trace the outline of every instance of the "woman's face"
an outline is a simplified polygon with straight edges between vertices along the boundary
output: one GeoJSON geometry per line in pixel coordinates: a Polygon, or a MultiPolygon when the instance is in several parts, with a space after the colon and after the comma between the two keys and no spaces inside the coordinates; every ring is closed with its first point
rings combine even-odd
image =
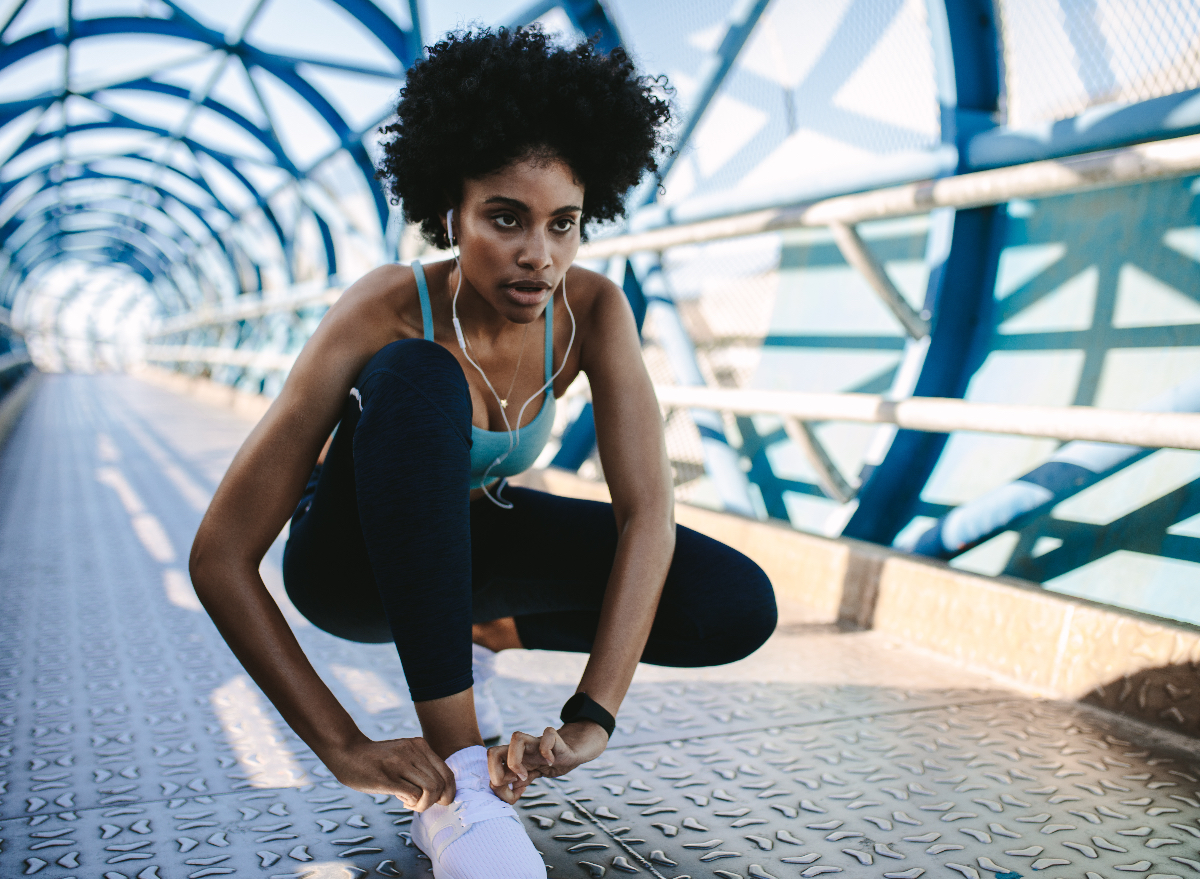
{"type": "Polygon", "coordinates": [[[462,202],[454,213],[454,240],[459,249],[464,278],[494,310],[512,322],[527,323],[537,319],[578,252],[584,189],[567,164],[556,158],[521,159],[491,174],[464,181],[462,202]]]}

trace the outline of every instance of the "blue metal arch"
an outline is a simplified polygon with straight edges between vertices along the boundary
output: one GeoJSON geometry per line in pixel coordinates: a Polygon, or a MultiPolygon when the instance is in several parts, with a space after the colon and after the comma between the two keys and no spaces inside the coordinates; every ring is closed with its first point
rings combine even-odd
{"type": "MultiPolygon", "coordinates": [[[[254,48],[243,41],[229,44],[223,34],[202,24],[171,3],[172,14],[169,18],[139,18],[116,16],[70,21],[67,28],[50,28],[31,34],[0,49],[0,70],[52,46],[92,37],[128,34],[151,34],[195,41],[239,56],[243,62],[271,73],[305,100],[331,129],[361,171],[373,196],[382,227],[387,225],[388,205],[380,189],[373,185],[374,168],[358,135],[349,127],[333,107],[296,69],[299,63],[326,64],[321,60],[291,59],[254,48]]],[[[414,61],[420,49],[419,13],[414,2],[409,5],[416,29],[407,33],[368,0],[337,0],[340,6],[365,25],[395,55],[402,71],[414,61]]],[[[291,273],[291,242],[264,196],[235,166],[234,157],[187,137],[177,139],[196,154],[207,154],[245,187],[271,224],[284,256],[285,271],[291,273]]],[[[306,176],[279,145],[271,132],[262,130],[239,113],[206,95],[197,104],[222,115],[267,148],[277,165],[298,181],[306,176]]],[[[43,143],[76,132],[102,128],[142,131],[169,138],[171,133],[127,118],[107,107],[102,108],[112,115],[109,122],[66,126],[46,134],[28,136],[13,155],[19,155],[43,143]]],[[[192,100],[187,90],[145,79],[107,85],[102,91],[141,90],[192,100]]],[[[3,107],[0,118],[7,122],[32,109],[45,108],[68,95],[64,92],[47,94],[3,107]]],[[[330,274],[337,273],[337,252],[328,220],[307,203],[326,249],[326,266],[330,274]]],[[[397,72],[350,65],[325,64],[366,74],[394,76],[397,72]]],[[[203,188],[233,220],[238,218],[203,181],[184,175],[203,188]]],[[[102,90],[78,94],[89,98],[102,90]]],[[[228,251],[219,234],[213,236],[228,251]]],[[[254,264],[256,275],[262,269],[254,264]]]]}
{"type": "MultiPolygon", "coordinates": [[[[133,235],[148,242],[161,256],[164,267],[169,267],[186,258],[178,241],[165,236],[151,225],[143,221],[86,228],[71,228],[70,221],[78,215],[74,211],[57,213],[46,218],[33,234],[11,251],[14,258],[19,258],[25,249],[34,248],[48,240],[90,236],[101,234],[116,238],[122,234],[133,235]]],[[[114,209],[98,205],[88,207],[89,213],[111,221],[121,219],[124,215],[114,209]]]]}
{"type": "MultiPolygon", "coordinates": [[[[204,24],[171,0],[161,0],[167,11],[157,18],[117,14],[78,19],[68,3],[64,23],[0,45],[0,71],[58,45],[70,52],[75,41],[130,35],[157,36],[195,43],[197,51],[231,56],[226,63],[270,75],[332,132],[336,146],[310,163],[300,163],[278,142],[279,108],[263,106],[268,121],[261,126],[210,94],[156,80],[149,74],[87,90],[73,89],[68,68],[60,86],[40,95],[0,105],[0,128],[32,112],[53,113],[57,103],[64,112],[51,129],[24,133],[8,158],[19,161],[48,143],[92,130],[151,135],[149,145],[92,153],[89,147],[81,160],[70,159],[67,144],[60,159],[38,157],[38,168],[23,168],[21,178],[0,184],[0,201],[17,210],[0,227],[0,248],[8,241],[14,256],[0,275],[1,301],[11,302],[19,287],[65,254],[92,262],[120,261],[152,284],[159,277],[180,296],[180,307],[187,308],[186,298],[208,288],[202,276],[210,273],[224,291],[227,270],[237,292],[244,292],[276,262],[287,280],[293,280],[298,227],[278,212],[277,194],[292,186],[299,201],[297,222],[314,223],[326,252],[325,267],[330,276],[338,274],[338,243],[334,231],[345,220],[304,189],[331,157],[345,153],[361,173],[388,247],[391,207],[376,177],[364,138],[378,122],[360,130],[349,124],[307,71],[310,67],[399,80],[424,52],[418,0],[406,0],[411,26],[399,23],[373,0],[328,0],[366,29],[397,62],[359,63],[270,52],[204,24]],[[101,93],[150,92],[214,112],[264,148],[272,166],[286,172],[286,182],[260,185],[247,160],[210,143],[198,129],[169,129],[139,121],[106,104],[101,93]],[[68,124],[67,103],[74,97],[92,101],[104,113],[103,120],[68,124]],[[250,222],[256,230],[265,222],[272,230],[263,250],[238,234],[238,224],[250,222]],[[160,217],[112,210],[120,198],[138,198],[160,217]],[[117,192],[70,193],[74,184],[95,181],[116,182],[117,192]],[[170,270],[182,267],[198,277],[199,287],[172,284],[170,270]],[[199,168],[167,151],[155,156],[156,140],[180,145],[199,168]],[[86,229],[74,229],[69,217],[86,210],[98,218],[86,229]],[[105,160],[145,163],[146,179],[139,179],[138,165],[106,166],[105,160]],[[215,246],[202,237],[197,245],[186,232],[203,228],[215,246]],[[26,192],[33,176],[38,175],[32,195],[26,192]],[[209,169],[219,167],[223,173],[215,179],[209,169]],[[238,186],[249,196],[242,206],[238,186]]],[[[620,45],[620,36],[599,0],[559,0],[526,17],[525,21],[559,5],[575,26],[608,50],[620,45]]],[[[20,0],[0,25],[0,39],[26,3],[20,0]]],[[[157,295],[172,299],[163,286],[157,295]]]]}
{"type": "MultiPolygon", "coordinates": [[[[0,227],[0,240],[9,241],[17,227],[27,222],[34,222],[39,214],[47,211],[56,206],[61,206],[65,203],[60,199],[40,213],[36,206],[30,212],[29,207],[41,196],[72,183],[88,180],[103,182],[111,181],[131,184],[141,189],[151,188],[162,200],[178,205],[189,213],[206,228],[215,244],[233,269],[232,256],[223,237],[214,229],[201,211],[162,187],[124,175],[102,174],[88,170],[85,165],[84,173],[61,181],[57,185],[44,187],[28,199],[8,222],[0,227]]],[[[180,230],[181,237],[193,242],[190,232],[180,224],[178,220],[165,210],[160,210],[159,214],[180,230]]]]}
{"type": "MultiPolygon", "coordinates": [[[[281,247],[286,247],[287,236],[269,204],[253,184],[236,166],[235,157],[202,144],[193,139],[184,137],[178,140],[194,152],[209,156],[239,181],[263,212],[278,237],[281,247]]],[[[37,146],[70,134],[115,128],[147,132],[166,137],[171,136],[167,130],[129,120],[117,127],[108,122],[95,122],[64,126],[56,131],[29,137],[13,155],[15,157],[37,146]]],[[[236,213],[229,211],[232,217],[238,217],[236,213]]]]}
{"type": "Polygon", "coordinates": [[[119,243],[125,246],[134,246],[132,239],[136,240],[138,250],[142,252],[158,266],[163,278],[175,286],[171,277],[171,268],[176,262],[160,241],[144,223],[133,225],[113,225],[93,229],[79,230],[64,229],[62,225],[63,215],[51,219],[45,224],[17,250],[17,254],[28,248],[29,252],[36,255],[48,245],[57,244],[64,250],[80,251],[86,248],[67,248],[64,243],[80,239],[97,239],[97,244],[89,249],[101,251],[110,246],[99,242],[119,243]],[[146,248],[142,248],[142,242],[146,244],[146,248]]]}
{"type": "MultiPolygon", "coordinates": [[[[940,259],[932,260],[925,306],[934,317],[927,351],[913,396],[963,397],[970,379],[982,361],[991,330],[993,291],[1006,214],[1004,205],[935,214],[930,242],[936,249],[939,237],[949,238],[949,245],[940,259]]],[[[983,129],[994,126],[1000,91],[999,47],[991,0],[927,0],[941,110],[943,142],[958,150],[960,172],[965,170],[968,141],[983,129]]],[[[865,474],[856,509],[843,531],[843,535],[889,545],[915,513],[922,492],[944,448],[949,435],[898,430],[883,460],[865,474]]]]}
{"type": "Polygon", "coordinates": [[[21,260],[24,251],[40,242],[52,238],[103,232],[115,234],[119,232],[134,234],[149,240],[162,255],[169,277],[171,268],[179,264],[192,265],[190,256],[185,250],[180,240],[169,236],[152,224],[142,220],[129,221],[128,214],[119,210],[119,206],[133,200],[111,198],[69,207],[65,210],[50,208],[43,212],[42,221],[28,237],[9,251],[13,260],[21,260]],[[70,221],[85,214],[105,219],[109,224],[90,228],[71,228],[70,221]],[[117,202],[115,206],[107,202],[117,202]]]}

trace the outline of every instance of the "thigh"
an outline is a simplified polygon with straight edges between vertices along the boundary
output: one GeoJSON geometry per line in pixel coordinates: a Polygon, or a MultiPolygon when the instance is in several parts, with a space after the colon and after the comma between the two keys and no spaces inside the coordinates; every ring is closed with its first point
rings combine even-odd
{"type": "Polygon", "coordinates": [[[471,504],[471,543],[474,622],[481,622],[505,616],[520,616],[542,612],[599,610],[616,550],[617,537],[611,504],[562,497],[538,491],[510,486],[503,489],[503,497],[514,505],[506,511],[483,499],[471,504]]]}
{"type": "Polygon", "coordinates": [[[392,636],[366,551],[359,519],[354,477],[353,436],[358,419],[358,402],[350,396],[343,410],[342,417],[323,466],[319,467],[311,494],[304,498],[293,517],[284,554],[284,580],[287,593],[295,606],[310,622],[329,633],[355,641],[374,643],[390,641],[392,636]]]}
{"type": "MultiPolygon", "coordinates": [[[[611,504],[560,497],[527,489],[509,488],[503,493],[513,504],[513,510],[502,510],[490,505],[472,510],[473,565],[476,573],[474,615],[476,622],[516,615],[525,646],[586,652],[590,649],[616,551],[617,535],[611,504]]],[[[720,542],[682,526],[677,526],[675,551],[642,661],[656,664],[688,667],[721,664],[742,658],[757,649],[774,630],[777,617],[773,589],[764,572],[747,556],[720,542]]]]}

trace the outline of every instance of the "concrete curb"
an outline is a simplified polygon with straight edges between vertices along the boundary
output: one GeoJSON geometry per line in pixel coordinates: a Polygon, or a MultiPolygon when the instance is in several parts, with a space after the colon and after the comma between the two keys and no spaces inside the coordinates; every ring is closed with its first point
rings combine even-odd
{"type": "MultiPolygon", "coordinates": [[[[944,563],[854,540],[827,538],[796,531],[780,523],[762,522],[681,504],[676,506],[676,521],[744,551],[768,573],[779,595],[823,612],[828,620],[879,631],[954,660],[971,669],[1005,678],[1023,689],[1048,696],[1080,700],[1191,736],[1200,736],[1200,629],[1053,593],[1034,583],[1003,577],[987,577],[957,570],[944,563]]],[[[607,487],[565,471],[550,469],[525,473],[512,482],[562,495],[608,500],[607,487]]]]}

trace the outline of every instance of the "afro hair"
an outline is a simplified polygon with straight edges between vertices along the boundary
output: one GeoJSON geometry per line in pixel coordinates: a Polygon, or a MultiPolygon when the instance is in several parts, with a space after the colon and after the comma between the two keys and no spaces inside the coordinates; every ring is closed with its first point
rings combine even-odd
{"type": "Polygon", "coordinates": [[[393,204],[402,204],[406,222],[419,224],[425,238],[438,247],[449,246],[440,217],[460,200],[463,180],[484,176],[528,155],[560,157],[584,185],[583,220],[609,221],[624,215],[624,195],[648,172],[654,174],[666,149],[662,135],[670,119],[669,90],[665,78],[642,77],[620,47],[605,54],[588,41],[569,48],[559,47],[537,27],[459,31],[428,49],[427,57],[412,65],[400,95],[395,121],[380,130],[391,138],[384,142],[378,177],[386,183],[393,204]]]}

